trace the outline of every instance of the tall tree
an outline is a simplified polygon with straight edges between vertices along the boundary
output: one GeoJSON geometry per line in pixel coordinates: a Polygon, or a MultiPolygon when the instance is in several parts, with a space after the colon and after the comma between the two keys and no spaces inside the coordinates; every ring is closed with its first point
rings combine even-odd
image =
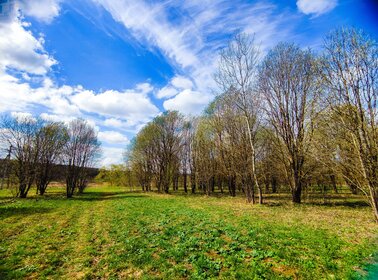
{"type": "Polygon", "coordinates": [[[357,161],[353,172],[349,173],[355,178],[360,178],[358,185],[361,190],[368,196],[375,215],[376,220],[378,221],[378,114],[377,110],[378,88],[378,49],[377,42],[359,30],[342,28],[334,31],[325,39],[324,48],[324,54],[321,61],[321,68],[322,78],[327,94],[327,100],[331,108],[339,120],[341,127],[346,133],[348,137],[345,139],[350,143],[344,147],[354,148],[350,153],[356,155],[357,161]]]}
{"type": "Polygon", "coordinates": [[[280,141],[278,145],[285,158],[285,163],[288,181],[292,191],[292,201],[295,203],[301,203],[301,195],[305,177],[304,170],[309,147],[312,137],[312,120],[313,120],[318,89],[318,80],[316,68],[316,60],[313,54],[308,50],[302,50],[294,44],[281,43],[269,52],[262,63],[259,78],[259,85],[261,93],[265,96],[266,102],[266,114],[280,141]]]}
{"type": "Polygon", "coordinates": [[[160,185],[165,193],[168,193],[170,185],[173,179],[174,173],[177,172],[177,167],[178,157],[180,153],[182,141],[181,140],[181,136],[183,123],[183,119],[181,115],[176,111],[167,111],[162,115],[155,118],[153,122],[156,126],[157,137],[154,139],[155,143],[158,148],[158,157],[159,155],[158,166],[159,170],[158,185],[160,185]]]}
{"type": "Polygon", "coordinates": [[[157,148],[153,143],[156,136],[156,128],[154,124],[150,122],[141,130],[133,140],[131,144],[126,151],[127,159],[130,164],[135,176],[143,191],[151,191],[151,186],[152,180],[157,170],[156,163],[157,152],[157,148]]]}
{"type": "Polygon", "coordinates": [[[11,155],[15,160],[16,164],[15,169],[15,173],[18,180],[18,188],[15,195],[25,199],[36,177],[37,167],[41,147],[39,139],[37,136],[43,126],[43,122],[39,119],[36,119],[30,116],[18,116],[16,117],[4,117],[1,123],[1,131],[0,136],[1,140],[6,146],[11,147],[11,155]]]}
{"type": "Polygon", "coordinates": [[[182,155],[182,140],[183,118],[177,111],[168,111],[157,117],[151,122],[146,125],[138,134],[129,148],[128,154],[134,171],[143,189],[147,191],[151,189],[151,182],[154,176],[156,186],[158,191],[168,192],[172,183],[176,189],[179,171],[180,155],[182,155]]]}
{"type": "Polygon", "coordinates": [[[88,168],[92,167],[99,155],[100,149],[100,144],[97,138],[97,135],[93,127],[88,124],[85,120],[79,119],[75,119],[70,122],[68,126],[68,140],[64,149],[64,156],[66,167],[66,194],[68,198],[72,197],[76,188],[81,194],[87,185],[88,175],[88,168]]]}
{"type": "Polygon", "coordinates": [[[40,152],[38,157],[37,168],[37,172],[36,181],[37,191],[42,196],[45,192],[47,187],[50,182],[52,177],[52,173],[54,166],[62,159],[62,155],[63,149],[68,139],[67,128],[61,123],[51,122],[44,125],[37,134],[36,136],[40,146],[40,152]]]}
{"type": "MultiPolygon", "coordinates": [[[[228,101],[232,101],[243,117],[245,126],[245,132],[248,137],[250,147],[251,167],[251,171],[254,185],[259,189],[259,203],[262,204],[262,189],[257,178],[256,163],[256,133],[260,124],[259,119],[260,99],[255,87],[259,53],[253,38],[245,34],[238,34],[229,44],[227,48],[223,49],[220,54],[220,59],[218,69],[214,79],[221,88],[229,97],[228,101]]],[[[250,203],[252,200],[250,195],[252,186],[248,185],[247,199],[250,203]]]]}

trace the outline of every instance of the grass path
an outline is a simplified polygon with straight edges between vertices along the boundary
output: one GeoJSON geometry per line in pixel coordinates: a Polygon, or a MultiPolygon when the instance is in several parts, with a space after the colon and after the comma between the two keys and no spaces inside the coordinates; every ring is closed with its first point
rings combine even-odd
{"type": "Polygon", "coordinates": [[[63,197],[59,188],[54,189],[44,198],[31,197],[25,200],[18,199],[10,201],[7,192],[0,191],[0,279],[143,279],[205,279],[209,278],[236,279],[364,279],[368,277],[366,271],[374,260],[374,253],[378,251],[377,240],[378,226],[373,222],[369,207],[303,205],[255,206],[248,205],[240,198],[217,198],[194,196],[129,193],[121,188],[89,188],[85,194],[68,200],[63,197]]]}

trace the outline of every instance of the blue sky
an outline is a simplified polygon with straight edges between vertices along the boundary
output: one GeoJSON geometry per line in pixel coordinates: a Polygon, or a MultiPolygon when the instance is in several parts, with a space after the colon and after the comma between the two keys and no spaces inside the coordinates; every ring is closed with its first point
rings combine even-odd
{"type": "Polygon", "coordinates": [[[78,117],[86,118],[98,131],[99,137],[103,144],[103,165],[122,162],[122,150],[144,124],[165,110],[175,109],[187,114],[199,114],[210,101],[217,90],[212,78],[216,68],[218,52],[235,33],[242,32],[253,34],[263,54],[280,41],[290,41],[320,52],[322,39],[331,29],[342,26],[351,26],[362,28],[376,39],[378,34],[378,1],[338,0],[247,1],[243,0],[169,0],[163,1],[141,0],[42,0],[36,1],[18,0],[0,0],[0,113],[16,115],[21,114],[34,114],[46,119],[65,121],[78,117]]]}

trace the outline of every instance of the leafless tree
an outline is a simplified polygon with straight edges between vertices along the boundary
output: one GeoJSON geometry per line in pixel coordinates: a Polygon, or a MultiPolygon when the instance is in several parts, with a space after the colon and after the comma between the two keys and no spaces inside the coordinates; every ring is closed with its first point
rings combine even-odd
{"type": "Polygon", "coordinates": [[[66,166],[66,194],[68,198],[72,197],[77,188],[79,192],[83,192],[88,182],[88,168],[94,165],[96,159],[98,158],[100,150],[100,144],[97,138],[97,135],[93,127],[88,124],[85,120],[79,119],[74,119],[68,125],[68,140],[64,148],[64,159],[66,166]]]}
{"type": "Polygon", "coordinates": [[[316,68],[316,60],[311,52],[307,50],[302,50],[296,45],[285,43],[280,43],[268,53],[261,66],[261,70],[259,76],[259,86],[261,93],[265,96],[266,104],[266,114],[280,141],[277,144],[282,147],[281,151],[284,159],[287,173],[288,182],[292,191],[292,201],[295,203],[300,203],[305,174],[304,168],[309,147],[312,137],[312,121],[314,113],[318,90],[318,80],[316,68]]]}
{"type": "Polygon", "coordinates": [[[143,189],[147,191],[151,189],[151,181],[154,179],[158,191],[169,192],[171,183],[176,191],[178,187],[178,181],[180,169],[180,155],[182,155],[182,142],[183,119],[181,115],[175,111],[168,111],[157,117],[140,131],[133,142],[127,153],[130,155],[130,160],[132,163],[133,169],[143,189]]]}
{"type": "Polygon", "coordinates": [[[178,157],[180,153],[182,141],[181,142],[181,137],[183,121],[182,116],[176,111],[167,111],[162,115],[155,118],[153,122],[156,126],[156,130],[157,134],[154,140],[155,140],[156,146],[159,147],[158,151],[159,161],[158,166],[159,172],[158,184],[162,187],[164,192],[169,193],[169,187],[173,179],[174,175],[177,171],[178,165],[178,157]]]}
{"type": "Polygon", "coordinates": [[[50,122],[44,125],[37,134],[36,136],[40,146],[40,152],[38,156],[37,167],[36,181],[37,191],[42,196],[45,192],[47,187],[50,182],[52,177],[52,173],[54,166],[59,163],[62,158],[63,149],[66,144],[68,137],[67,130],[63,123],[50,122]]]}
{"type": "Polygon", "coordinates": [[[359,188],[368,196],[375,215],[376,220],[378,221],[378,117],[377,113],[378,81],[378,49],[377,42],[359,30],[342,28],[333,32],[325,39],[324,48],[324,54],[321,61],[321,68],[322,78],[327,94],[327,100],[331,108],[337,117],[342,129],[345,131],[348,137],[346,139],[349,143],[346,147],[353,148],[348,154],[355,154],[357,159],[356,163],[353,167],[353,172],[348,173],[357,179],[359,188]]]}
{"type": "Polygon", "coordinates": [[[18,116],[16,117],[5,117],[2,119],[1,126],[0,141],[6,144],[6,146],[11,147],[11,157],[16,161],[15,173],[18,180],[18,187],[15,195],[25,199],[31,187],[35,180],[37,169],[38,157],[39,159],[41,145],[37,136],[43,125],[43,121],[27,116],[18,116]]]}
{"type": "Polygon", "coordinates": [[[183,123],[182,138],[182,142],[181,147],[182,147],[180,155],[181,161],[181,169],[183,180],[183,184],[184,192],[187,193],[188,191],[188,174],[190,171],[190,160],[191,156],[190,152],[191,152],[190,146],[191,138],[192,123],[189,119],[183,123]]]}
{"type": "MultiPolygon", "coordinates": [[[[215,80],[222,90],[229,95],[228,100],[232,102],[237,108],[243,117],[245,125],[245,131],[248,137],[250,147],[251,169],[254,185],[259,189],[259,203],[263,203],[262,189],[257,178],[256,163],[256,133],[260,124],[260,98],[255,86],[259,54],[259,51],[254,42],[254,38],[244,34],[238,34],[229,44],[227,48],[223,49],[220,54],[220,59],[217,73],[215,75],[215,80]]],[[[250,195],[253,191],[249,190],[254,186],[248,186],[247,199],[250,203],[252,201],[250,195]]]]}

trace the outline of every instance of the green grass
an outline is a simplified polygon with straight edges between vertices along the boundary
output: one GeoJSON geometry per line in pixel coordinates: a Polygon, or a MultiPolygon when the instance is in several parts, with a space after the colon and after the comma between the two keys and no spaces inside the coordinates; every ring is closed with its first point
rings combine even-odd
{"type": "MultiPolygon", "coordinates": [[[[149,194],[127,192],[124,188],[106,187],[91,187],[83,194],[67,201],[62,188],[50,188],[46,197],[42,198],[36,196],[26,199],[10,199],[8,191],[0,191],[0,279],[17,279],[21,278],[36,279],[91,279],[95,278],[112,279],[136,278],[147,279],[205,279],[209,278],[236,279],[364,279],[368,277],[366,270],[373,267],[374,254],[377,250],[377,226],[374,222],[370,208],[361,203],[341,203],[333,206],[305,204],[297,207],[284,203],[256,206],[247,205],[242,198],[149,194]]],[[[349,202],[346,197],[342,201],[349,202]]]]}

